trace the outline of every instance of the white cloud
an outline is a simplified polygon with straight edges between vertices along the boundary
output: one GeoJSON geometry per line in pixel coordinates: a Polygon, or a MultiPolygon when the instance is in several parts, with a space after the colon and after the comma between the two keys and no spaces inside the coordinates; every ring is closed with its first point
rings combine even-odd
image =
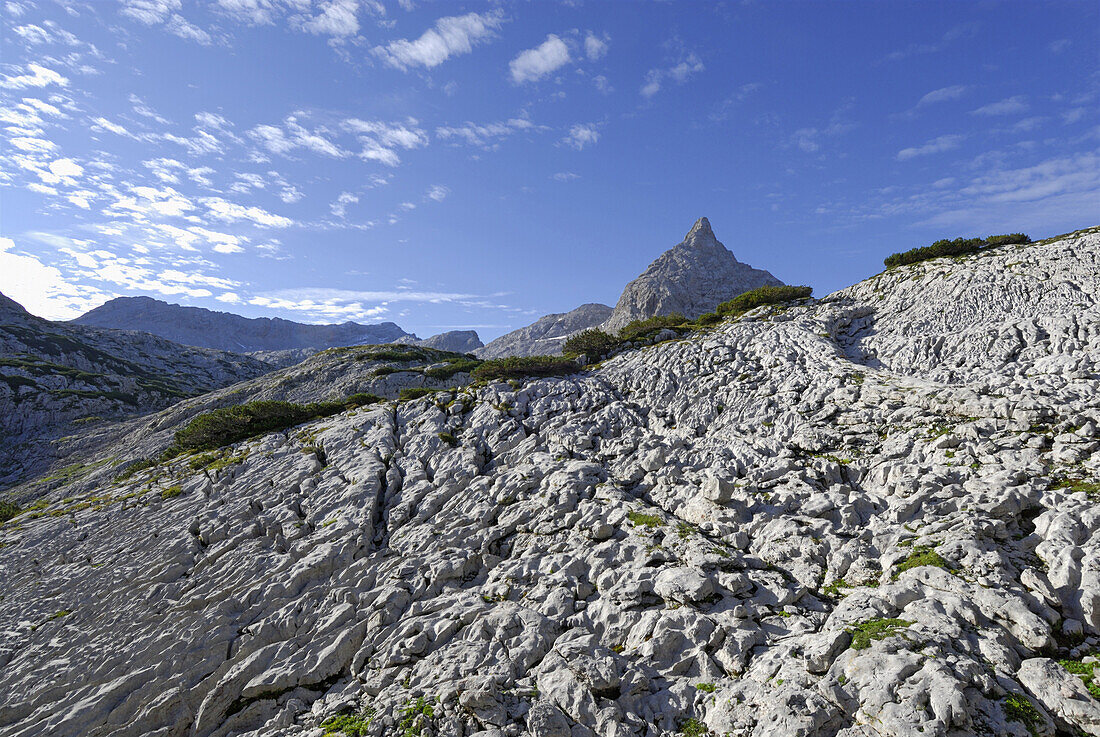
{"type": "Polygon", "coordinates": [[[115,123],[103,117],[95,117],[90,120],[91,126],[93,130],[102,130],[117,135],[134,139],[138,139],[138,137],[123,126],[115,123]]]}
{"type": "Polygon", "coordinates": [[[579,151],[589,145],[598,142],[600,135],[594,124],[578,124],[572,126],[568,135],[561,141],[579,151]]]}
{"type": "Polygon", "coordinates": [[[49,164],[49,169],[55,176],[63,178],[73,178],[81,176],[84,172],[84,168],[70,159],[66,158],[62,158],[54,161],[49,164]]]}
{"type": "Polygon", "coordinates": [[[585,52],[589,60],[594,61],[603,57],[607,52],[608,47],[606,34],[603,41],[590,32],[586,36],[584,43],[585,52]]]}
{"type": "Polygon", "coordinates": [[[575,173],[571,172],[559,172],[554,174],[551,178],[557,181],[565,182],[570,181],[576,180],[581,177],[575,173]]]}
{"type": "Polygon", "coordinates": [[[0,79],[0,86],[8,89],[39,88],[55,85],[66,87],[69,83],[68,79],[52,69],[30,62],[25,66],[29,73],[13,76],[6,76],[0,79]]]}
{"type": "Polygon", "coordinates": [[[417,66],[434,68],[453,56],[470,53],[475,46],[493,37],[495,30],[500,28],[503,21],[500,11],[486,14],[470,13],[460,16],[445,17],[438,19],[434,27],[413,41],[401,39],[384,46],[375,47],[373,52],[390,65],[402,70],[417,66]]]}
{"type": "Polygon", "coordinates": [[[957,99],[961,97],[968,91],[969,87],[965,85],[954,85],[934,90],[926,94],[918,101],[917,106],[919,107],[931,104],[957,99]]]}
{"type": "Polygon", "coordinates": [[[703,71],[705,68],[700,58],[694,52],[690,52],[676,64],[667,68],[655,68],[648,71],[640,91],[644,97],[651,97],[661,90],[664,80],[671,79],[682,85],[693,74],[703,71]]]}
{"type": "Polygon", "coordinates": [[[333,215],[342,218],[346,215],[347,205],[359,202],[359,197],[351,192],[343,192],[338,196],[336,201],[330,204],[330,209],[333,215]]]}
{"type": "Polygon", "coordinates": [[[478,146],[484,148],[491,148],[499,145],[499,139],[509,136],[518,131],[532,129],[544,130],[545,126],[537,126],[525,117],[519,117],[500,122],[495,122],[481,125],[468,122],[461,126],[443,126],[436,129],[436,136],[442,140],[459,139],[470,145],[478,146]]]}
{"type": "Polygon", "coordinates": [[[426,195],[426,197],[440,203],[450,194],[450,189],[442,185],[432,185],[426,195]]]}
{"type": "Polygon", "coordinates": [[[568,47],[557,35],[549,34],[543,43],[537,47],[523,51],[516,56],[509,64],[510,74],[513,82],[518,84],[528,82],[536,81],[557,70],[571,61],[570,54],[568,47]]]}
{"type": "Polygon", "coordinates": [[[285,228],[295,224],[290,218],[270,213],[258,207],[253,206],[247,207],[216,197],[201,198],[202,204],[207,207],[209,214],[217,219],[230,222],[241,221],[249,221],[257,225],[265,227],[285,228]]]}
{"type": "Polygon", "coordinates": [[[391,167],[400,164],[400,158],[394,148],[412,149],[428,145],[428,135],[418,127],[416,119],[411,119],[405,124],[386,123],[381,121],[366,121],[359,119],[347,119],[342,124],[346,130],[356,133],[362,146],[359,156],[362,160],[377,161],[391,167]]]}
{"type": "Polygon", "coordinates": [[[310,130],[300,124],[297,117],[292,115],[284,121],[285,130],[277,126],[267,125],[259,125],[249,131],[249,135],[270,152],[283,155],[300,148],[334,158],[346,158],[350,153],[328,138],[329,132],[322,128],[310,130]]]}
{"type": "Polygon", "coordinates": [[[65,320],[77,317],[114,296],[92,287],[75,284],[66,280],[58,268],[45,265],[34,256],[14,252],[15,244],[12,239],[0,237],[0,292],[19,303],[33,314],[52,320],[65,320]]]}
{"type": "Polygon", "coordinates": [[[181,0],[123,0],[121,14],[148,26],[163,25],[167,31],[181,38],[198,42],[202,44],[209,44],[212,40],[208,33],[194,25],[178,14],[182,7],[181,0]]]}
{"type": "Polygon", "coordinates": [[[357,13],[359,6],[357,0],[329,0],[320,4],[320,13],[313,17],[301,23],[301,28],[308,32],[319,35],[347,36],[356,34],[359,30],[359,23],[357,17],[357,13]]]}
{"type": "Polygon", "coordinates": [[[972,114],[990,116],[1015,114],[1025,112],[1028,108],[1025,97],[1021,96],[1016,96],[996,102],[988,104],[972,111],[972,114]]]}
{"type": "Polygon", "coordinates": [[[931,140],[921,146],[905,148],[899,151],[896,156],[897,160],[902,161],[908,160],[916,157],[943,152],[957,148],[965,137],[961,135],[944,135],[931,140]]]}

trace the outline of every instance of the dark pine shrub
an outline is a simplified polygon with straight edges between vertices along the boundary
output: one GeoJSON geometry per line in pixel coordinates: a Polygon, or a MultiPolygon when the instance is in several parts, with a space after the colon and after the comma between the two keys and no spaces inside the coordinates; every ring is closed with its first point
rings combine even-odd
{"type": "Polygon", "coordinates": [[[485,361],[473,371],[472,378],[476,380],[507,379],[519,379],[527,377],[540,377],[564,375],[576,372],[579,368],[573,357],[563,356],[530,356],[528,357],[510,357],[485,361]]]}
{"type": "Polygon", "coordinates": [[[779,304],[810,297],[812,293],[812,287],[806,286],[787,286],[764,286],[744,293],[732,299],[718,305],[715,312],[723,316],[736,316],[742,314],[762,305],[779,304]]]}
{"type": "Polygon", "coordinates": [[[592,361],[598,361],[609,355],[621,345],[621,341],[605,332],[598,329],[588,329],[569,337],[564,344],[563,353],[567,355],[585,355],[592,361]]]}
{"type": "Polygon", "coordinates": [[[259,435],[284,429],[313,419],[338,413],[346,409],[343,402],[327,402],[304,404],[267,400],[218,409],[198,415],[175,435],[174,449],[179,452],[211,450],[259,435]]]}
{"type": "Polygon", "coordinates": [[[618,335],[621,340],[630,341],[645,337],[664,329],[684,326],[687,322],[683,314],[674,312],[666,315],[662,315],[632,322],[620,329],[618,335]]]}

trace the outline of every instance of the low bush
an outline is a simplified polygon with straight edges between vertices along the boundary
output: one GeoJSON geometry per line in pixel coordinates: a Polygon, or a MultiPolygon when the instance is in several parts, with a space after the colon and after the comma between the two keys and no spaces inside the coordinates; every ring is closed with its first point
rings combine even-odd
{"type": "Polygon", "coordinates": [[[547,356],[511,357],[484,361],[471,373],[474,380],[517,379],[528,377],[541,377],[565,375],[574,373],[579,369],[573,357],[563,356],[547,356]]]}
{"type": "Polygon", "coordinates": [[[457,359],[450,359],[447,363],[426,369],[422,373],[427,377],[439,380],[444,380],[449,379],[459,373],[471,373],[482,363],[479,359],[459,358],[457,359]]]}
{"type": "Polygon", "coordinates": [[[619,339],[631,341],[662,329],[683,326],[687,321],[683,314],[675,312],[665,315],[657,316],[629,323],[618,331],[619,339]]]}
{"type": "Polygon", "coordinates": [[[360,361],[381,361],[404,362],[420,359],[424,357],[424,352],[414,348],[401,349],[395,348],[389,348],[359,353],[355,358],[360,361]]]}
{"type": "Polygon", "coordinates": [[[955,256],[973,253],[989,248],[1012,244],[1024,244],[1032,242],[1030,237],[1022,233],[989,236],[985,239],[979,238],[969,238],[941,239],[928,246],[911,249],[907,251],[893,254],[884,259],[884,264],[888,268],[911,264],[934,258],[949,256],[955,256]]]}
{"type": "Polygon", "coordinates": [[[115,476],[115,481],[123,481],[128,479],[139,472],[157,465],[157,460],[148,458],[139,458],[115,476]]]}
{"type": "Polygon", "coordinates": [[[338,402],[309,403],[304,405],[281,401],[254,401],[246,404],[217,409],[197,416],[186,426],[176,433],[173,448],[177,454],[184,452],[211,450],[259,435],[287,428],[313,419],[332,415],[344,410],[345,404],[338,402]]]}
{"type": "Polygon", "coordinates": [[[609,355],[621,345],[621,341],[613,336],[599,329],[588,329],[569,337],[563,347],[563,353],[569,355],[586,355],[590,361],[598,361],[609,355]]]}
{"type": "Polygon", "coordinates": [[[737,316],[760,306],[772,304],[778,304],[807,298],[812,295],[812,287],[806,286],[764,286],[744,293],[717,306],[716,313],[722,316],[737,316]]]}
{"type": "Polygon", "coordinates": [[[383,398],[373,394],[363,392],[352,394],[344,400],[344,405],[347,409],[351,409],[371,405],[383,401],[383,398]]]}
{"type": "Polygon", "coordinates": [[[19,506],[13,502],[4,500],[6,501],[0,501],[0,523],[6,522],[12,519],[22,511],[19,506]]]}
{"type": "Polygon", "coordinates": [[[694,322],[701,326],[708,326],[720,323],[724,319],[722,315],[717,312],[713,312],[709,313],[705,313],[696,318],[694,322]]]}

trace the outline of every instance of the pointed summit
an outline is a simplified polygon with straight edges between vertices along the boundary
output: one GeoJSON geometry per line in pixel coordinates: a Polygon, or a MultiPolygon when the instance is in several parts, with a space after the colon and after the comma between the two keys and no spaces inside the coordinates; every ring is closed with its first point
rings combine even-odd
{"type": "Polygon", "coordinates": [[[704,244],[707,245],[716,244],[717,240],[707,217],[701,217],[695,223],[684,239],[683,244],[688,245],[704,244]]]}
{"type": "Polygon", "coordinates": [[[661,255],[637,278],[626,286],[611,316],[602,327],[609,332],[617,331],[632,321],[678,312],[689,318],[711,311],[720,303],[759,286],[777,286],[783,284],[767,271],[756,269],[739,261],[716,237],[707,218],[703,217],[697,220],[682,242],[661,255]]]}

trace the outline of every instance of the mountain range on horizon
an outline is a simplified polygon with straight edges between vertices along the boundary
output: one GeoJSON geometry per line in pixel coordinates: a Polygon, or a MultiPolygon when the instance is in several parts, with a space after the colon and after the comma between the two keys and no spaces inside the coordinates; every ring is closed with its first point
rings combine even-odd
{"type": "Polygon", "coordinates": [[[319,350],[361,344],[401,343],[461,353],[473,353],[482,358],[559,353],[567,337],[580,331],[598,327],[613,333],[632,321],[677,312],[690,319],[713,309],[719,303],[760,286],[783,284],[768,272],[740,262],[716,237],[707,218],[699,218],[681,242],[663,253],[625,287],[614,308],[597,303],[585,304],[568,313],[549,314],[529,325],[506,334],[483,346],[475,330],[456,330],[421,339],[392,322],[361,324],[350,321],[338,324],[305,324],[277,317],[248,318],[232,313],[174,304],[146,296],[117,297],[72,320],[72,324],[150,333],[180,344],[250,354],[280,366],[289,365],[319,350]]]}

